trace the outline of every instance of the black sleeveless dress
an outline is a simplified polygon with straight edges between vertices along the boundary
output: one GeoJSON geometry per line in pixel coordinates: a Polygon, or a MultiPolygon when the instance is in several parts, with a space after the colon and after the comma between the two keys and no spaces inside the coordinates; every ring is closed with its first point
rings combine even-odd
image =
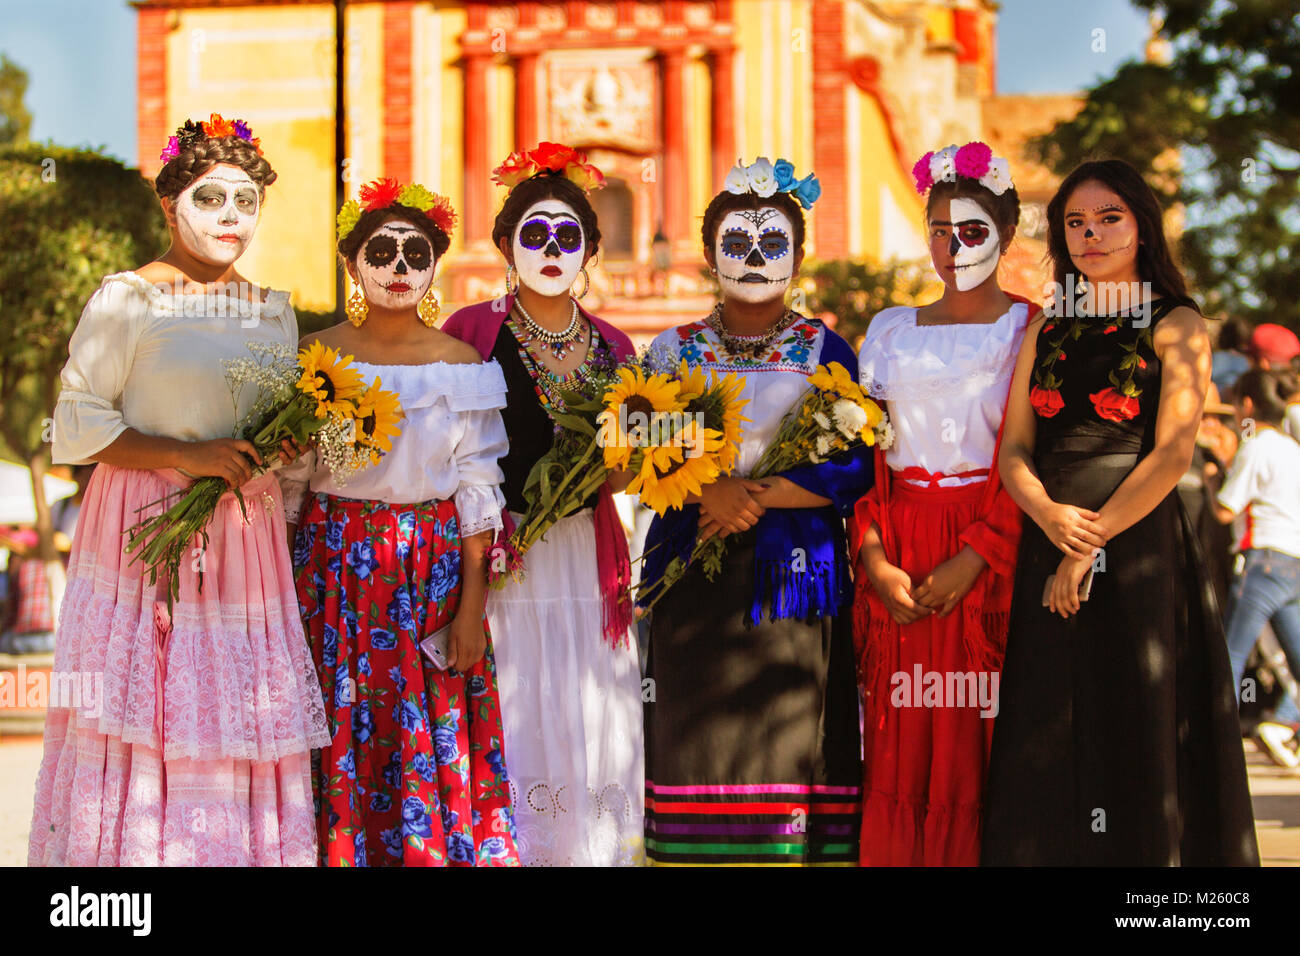
{"type": "MultiPolygon", "coordinates": [[[[1063,556],[1031,520],[1024,525],[986,794],[982,865],[1258,865],[1258,853],[1222,620],[1194,531],[1175,489],[1151,513],[1106,544],[1089,596],[1076,615],[1064,620],[1041,605],[1045,582],[1063,556]]],[[[1037,418],[1034,464],[1048,494],[1056,501],[1098,510],[1153,445],[1162,371],[1152,345],[1154,330],[1175,304],[1163,299],[1153,304],[1148,325],[1127,315],[1049,319],[1039,334],[1031,395],[1037,418]]]]}

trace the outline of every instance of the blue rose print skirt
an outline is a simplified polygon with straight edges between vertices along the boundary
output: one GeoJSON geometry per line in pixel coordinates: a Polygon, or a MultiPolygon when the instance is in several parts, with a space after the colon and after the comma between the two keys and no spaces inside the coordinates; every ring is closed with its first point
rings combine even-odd
{"type": "Polygon", "coordinates": [[[467,672],[437,670],[423,656],[419,642],[453,620],[460,598],[460,540],[455,505],[449,500],[400,505],[316,495],[301,522],[293,549],[297,595],[322,689],[332,742],[313,757],[313,784],[322,864],[333,866],[518,865],[491,638],[484,658],[467,672]]]}

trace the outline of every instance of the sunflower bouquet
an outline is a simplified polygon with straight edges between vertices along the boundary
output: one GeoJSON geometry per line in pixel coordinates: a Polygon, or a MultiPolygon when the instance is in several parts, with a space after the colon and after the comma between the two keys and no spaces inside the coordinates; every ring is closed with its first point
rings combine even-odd
{"type": "MultiPolygon", "coordinates": [[[[882,409],[863,390],[840,363],[819,366],[809,380],[810,388],[801,401],[787,412],[780,424],[776,435],[756,464],[750,477],[757,480],[779,474],[799,466],[823,463],[833,455],[864,445],[888,448],[893,440],[892,429],[882,409]]],[[[713,581],[721,569],[727,543],[719,534],[696,543],[688,559],[677,557],[669,562],[662,577],[655,581],[644,582],[638,590],[637,602],[647,610],[682,577],[691,564],[700,561],[708,579],[713,581]]]]}
{"type": "Polygon", "coordinates": [[[508,575],[518,576],[523,555],[561,519],[577,511],[618,469],[634,473],[627,490],[662,516],[669,508],[681,508],[687,498],[732,469],[738,453],[742,418],[741,381],[734,376],[709,375],[682,362],[676,372],[650,372],[643,357],[598,373],[575,388],[557,390],[564,409],[548,408],[557,430],[552,449],[535,464],[525,483],[524,496],[530,506],[510,539],[510,567],[493,575],[493,586],[501,586],[508,575]]]}
{"type": "MultiPolygon", "coordinates": [[[[316,341],[296,354],[285,345],[249,344],[253,358],[224,360],[226,379],[234,402],[246,385],[257,389],[256,401],[235,428],[235,436],[251,442],[264,462],[275,459],[284,440],[291,439],[300,446],[313,440],[335,483],[344,484],[352,474],[376,464],[390,450],[403,414],[396,393],[382,389],[379,378],[367,385],[357,370],[350,367],[352,359],[316,341]]],[[[196,479],[187,489],[139,508],[141,512],[179,497],[166,510],[129,528],[125,553],[147,564],[152,585],[161,573],[167,584],[169,612],[179,593],[179,569],[196,534],[208,545],[207,527],[221,497],[229,488],[224,478],[209,476],[196,479]]],[[[241,490],[235,487],[234,494],[246,518],[248,513],[241,490]]],[[[262,465],[253,472],[260,475],[272,466],[262,465]]],[[[197,576],[202,588],[202,563],[197,576]]]]}

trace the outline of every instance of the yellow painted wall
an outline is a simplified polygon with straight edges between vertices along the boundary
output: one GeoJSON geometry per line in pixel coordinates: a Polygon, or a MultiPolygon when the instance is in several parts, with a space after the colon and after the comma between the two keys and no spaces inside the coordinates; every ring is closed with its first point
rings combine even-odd
{"type": "Polygon", "coordinates": [[[332,303],[333,139],[333,13],[330,7],[302,7],[180,10],[168,41],[167,120],[169,129],[180,126],[187,118],[202,119],[214,112],[248,121],[279,178],[268,189],[263,215],[254,242],[238,266],[251,281],[290,291],[295,307],[324,308],[332,303]]]}
{"type": "Polygon", "coordinates": [[[891,143],[886,119],[876,98],[851,86],[848,95],[848,168],[851,216],[850,221],[850,255],[867,257],[878,260],[890,258],[881,242],[881,190],[883,186],[923,247],[925,236],[923,219],[924,205],[916,192],[909,173],[897,156],[891,143]]]}

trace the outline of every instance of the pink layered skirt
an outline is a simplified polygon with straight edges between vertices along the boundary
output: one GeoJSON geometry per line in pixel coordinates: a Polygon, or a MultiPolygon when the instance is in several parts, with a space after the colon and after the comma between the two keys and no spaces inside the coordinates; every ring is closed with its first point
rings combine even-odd
{"type": "Polygon", "coordinates": [[[315,866],[317,857],[309,752],[329,743],[321,692],[299,618],[279,488],[274,474],[258,476],[243,487],[247,518],[232,493],[223,496],[209,525],[207,546],[196,535],[190,561],[181,567],[180,596],[168,616],[162,580],[151,587],[144,566],[123,554],[124,531],[161,507],[142,508],[185,486],[187,480],[174,471],[128,470],[99,464],[88,486],[72,550],[58,628],[42,765],[38,774],[28,865],[315,866]]]}

